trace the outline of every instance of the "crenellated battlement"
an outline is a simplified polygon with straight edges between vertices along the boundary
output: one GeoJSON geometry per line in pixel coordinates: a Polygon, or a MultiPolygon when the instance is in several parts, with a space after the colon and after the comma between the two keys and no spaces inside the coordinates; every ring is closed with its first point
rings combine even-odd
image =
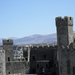
{"type": "Polygon", "coordinates": [[[3,39],[3,45],[12,45],[13,43],[13,39],[7,39],[9,40],[3,39]]]}
{"type": "Polygon", "coordinates": [[[28,50],[30,47],[30,50],[37,50],[42,49],[40,50],[49,49],[56,48],[57,46],[58,45],[53,46],[55,45],[43,45],[45,46],[39,45],[41,46],[27,46],[29,47],[24,46],[24,50],[28,50]]]}
{"type": "Polygon", "coordinates": [[[69,26],[67,25],[73,26],[73,17],[71,17],[65,16],[64,18],[60,17],[56,17],[55,21],[56,19],[56,26],[63,26],[61,25],[65,26],[69,26]]]}

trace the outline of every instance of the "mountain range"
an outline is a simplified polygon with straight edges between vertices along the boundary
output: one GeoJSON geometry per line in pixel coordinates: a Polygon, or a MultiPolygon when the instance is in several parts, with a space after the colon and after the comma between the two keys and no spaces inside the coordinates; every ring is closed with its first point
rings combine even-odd
{"type": "MultiPolygon", "coordinates": [[[[55,32],[54,34],[44,35],[34,34],[36,35],[27,36],[22,38],[10,37],[7,39],[13,39],[13,41],[14,45],[18,45],[31,44],[35,44],[48,43],[52,43],[57,42],[57,36],[55,32]]],[[[4,38],[1,38],[0,41],[0,45],[2,45],[2,39],[4,38]]]]}

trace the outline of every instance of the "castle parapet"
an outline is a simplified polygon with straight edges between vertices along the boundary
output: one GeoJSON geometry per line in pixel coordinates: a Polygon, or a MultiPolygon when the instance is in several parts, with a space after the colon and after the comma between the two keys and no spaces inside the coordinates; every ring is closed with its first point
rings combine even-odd
{"type": "Polygon", "coordinates": [[[73,17],[71,17],[65,16],[64,18],[60,17],[56,17],[56,26],[63,26],[61,25],[65,26],[68,26],[69,25],[73,26],[73,17]]]}
{"type": "Polygon", "coordinates": [[[45,46],[39,45],[41,46],[37,46],[25,47],[24,45],[23,50],[42,50],[53,49],[57,49],[57,45],[53,46],[55,45],[43,45],[45,46]]]}
{"type": "Polygon", "coordinates": [[[3,39],[3,45],[13,45],[13,39],[7,39],[9,40],[3,39]]]}

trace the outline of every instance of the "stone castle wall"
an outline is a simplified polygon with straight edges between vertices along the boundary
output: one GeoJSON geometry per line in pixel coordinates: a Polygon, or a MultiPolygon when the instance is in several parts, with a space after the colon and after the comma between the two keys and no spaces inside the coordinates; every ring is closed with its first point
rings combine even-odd
{"type": "Polygon", "coordinates": [[[45,46],[35,46],[23,47],[23,53],[25,54],[23,54],[25,58],[29,58],[28,59],[27,61],[31,62],[30,63],[30,73],[34,73],[40,74],[42,72],[42,68],[43,68],[46,70],[44,71],[48,73],[50,69],[53,65],[54,63],[56,66],[57,60],[57,56],[56,58],[57,52],[57,45],[53,46],[55,45],[49,45],[45,46]],[[39,67],[40,68],[37,67],[38,65],[39,67]],[[27,56],[28,56],[29,57],[27,57],[27,56]],[[33,72],[33,71],[34,71],[35,72],[33,72]]]}
{"type": "Polygon", "coordinates": [[[6,64],[5,57],[5,50],[0,50],[0,75],[6,75],[6,67],[5,62],[6,64]]]}
{"type": "Polygon", "coordinates": [[[17,61],[19,62],[15,61],[13,62],[11,61],[9,62],[7,62],[6,65],[6,74],[14,74],[21,73],[25,74],[29,73],[29,63],[24,61],[25,62],[21,61],[17,61]]]}

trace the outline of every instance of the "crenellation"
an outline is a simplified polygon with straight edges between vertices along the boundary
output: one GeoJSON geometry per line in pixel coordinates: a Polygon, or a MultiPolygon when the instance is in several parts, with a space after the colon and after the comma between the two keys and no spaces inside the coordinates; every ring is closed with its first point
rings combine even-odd
{"type": "Polygon", "coordinates": [[[61,25],[66,26],[73,26],[73,17],[71,17],[65,16],[64,18],[60,17],[56,17],[56,26],[63,26],[61,25]]]}
{"type": "Polygon", "coordinates": [[[9,40],[3,39],[3,43],[13,43],[13,39],[7,39],[9,40]]]}
{"type": "Polygon", "coordinates": [[[50,48],[47,46],[42,47],[45,49],[50,48]]]}
{"type": "Polygon", "coordinates": [[[3,45],[12,45],[13,44],[13,40],[11,39],[7,39],[9,40],[4,39],[3,41],[3,45]]]}
{"type": "Polygon", "coordinates": [[[73,73],[72,69],[75,64],[74,65],[75,59],[74,54],[75,56],[74,46],[74,42],[73,44],[74,40],[74,36],[72,35],[74,35],[73,30],[73,17],[64,16],[66,17],[62,18],[57,17],[56,20],[57,34],[57,41],[58,45],[57,56],[57,60],[59,64],[58,63],[59,69],[59,75],[69,75],[67,74],[72,75],[73,75],[73,73]],[[62,66],[62,73],[60,67],[62,66]]]}
{"type": "Polygon", "coordinates": [[[37,50],[42,49],[42,50],[45,49],[50,49],[58,47],[56,46],[58,45],[51,44],[49,45],[42,45],[30,46],[25,47],[27,46],[23,46],[23,50],[30,50],[28,49],[32,50],[36,50],[39,49],[37,50]]]}
{"type": "Polygon", "coordinates": [[[42,45],[44,46],[39,45],[41,46],[37,46],[25,47],[24,45],[24,50],[40,50],[43,49],[41,50],[50,49],[57,48],[57,45],[42,45]]]}
{"type": "Polygon", "coordinates": [[[34,46],[31,48],[35,49],[39,47],[38,46],[34,46]]]}
{"type": "MultiPolygon", "coordinates": [[[[43,44],[33,45],[29,45],[23,46],[23,56],[18,57],[14,57],[13,54],[13,40],[11,39],[5,40],[4,38],[3,43],[3,50],[0,50],[0,64],[3,64],[1,65],[0,66],[0,75],[18,74],[39,74],[54,75],[73,75],[73,74],[75,70],[74,71],[75,63],[75,34],[73,32],[73,17],[71,17],[65,16],[64,18],[60,17],[57,17],[55,18],[57,30],[57,45],[53,44],[43,44]],[[56,74],[53,74],[54,73],[56,74]]],[[[20,50],[20,47],[19,48],[20,50]]]]}

